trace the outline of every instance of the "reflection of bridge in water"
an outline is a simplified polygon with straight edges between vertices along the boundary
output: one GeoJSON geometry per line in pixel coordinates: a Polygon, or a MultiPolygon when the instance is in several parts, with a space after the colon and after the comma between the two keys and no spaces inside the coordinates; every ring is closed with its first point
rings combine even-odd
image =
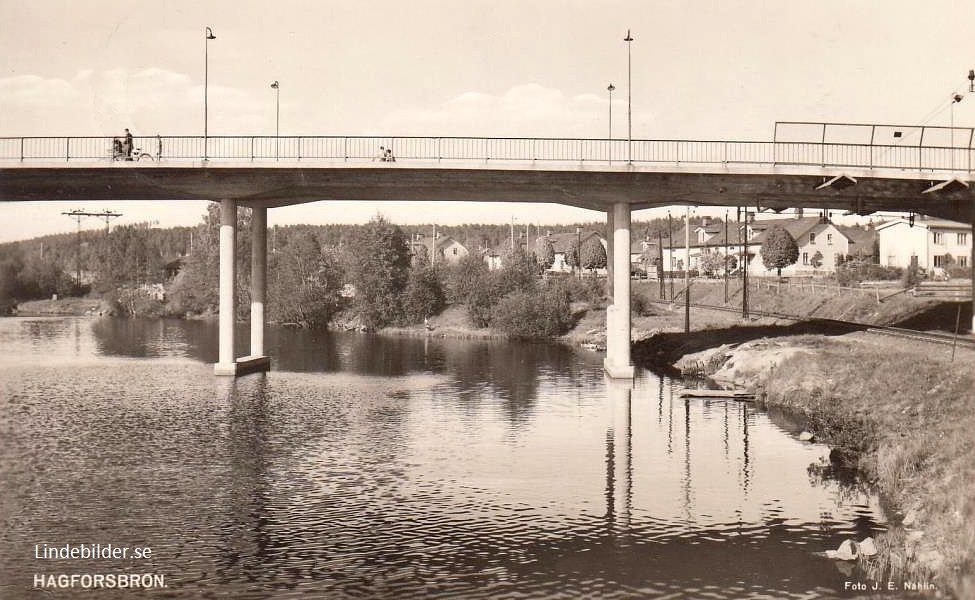
{"type": "Polygon", "coordinates": [[[882,210],[921,213],[975,224],[975,199],[971,186],[975,166],[974,129],[959,128],[809,123],[777,123],[772,141],[731,141],[441,137],[237,136],[136,138],[136,145],[157,150],[157,161],[119,162],[110,160],[111,137],[0,137],[0,201],[215,200],[221,203],[221,266],[219,356],[215,373],[234,374],[269,367],[264,348],[267,208],[326,200],[365,201],[477,201],[555,203],[606,212],[610,232],[608,253],[613,302],[607,312],[607,371],[614,376],[631,378],[629,280],[631,210],[679,204],[710,206],[753,206],[775,210],[794,208],[843,210],[862,215],[882,210]],[[251,207],[253,234],[250,356],[235,361],[233,332],[236,217],[238,207],[251,207]],[[396,162],[379,160],[379,147],[392,148],[396,162]]]}

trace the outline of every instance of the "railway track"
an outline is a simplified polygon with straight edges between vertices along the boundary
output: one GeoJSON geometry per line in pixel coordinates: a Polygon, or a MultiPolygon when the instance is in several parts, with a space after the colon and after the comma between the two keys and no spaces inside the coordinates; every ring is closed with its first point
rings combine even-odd
{"type": "MultiPolygon", "coordinates": [[[[961,335],[957,336],[949,333],[922,331],[896,327],[876,326],[853,322],[834,319],[816,318],[805,318],[794,315],[758,310],[749,310],[750,315],[769,317],[797,322],[821,323],[825,326],[834,330],[846,328],[850,331],[864,331],[868,333],[945,345],[971,348],[975,348],[975,337],[961,335]]],[[[720,306],[696,303],[690,303],[693,308],[733,313],[740,313],[740,309],[720,306]]],[[[648,300],[655,304],[670,305],[674,303],[664,300],[648,300]]]]}

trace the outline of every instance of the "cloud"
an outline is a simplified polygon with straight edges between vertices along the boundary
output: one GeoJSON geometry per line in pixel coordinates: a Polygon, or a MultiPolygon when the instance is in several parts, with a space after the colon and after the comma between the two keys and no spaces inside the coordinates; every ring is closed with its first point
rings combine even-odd
{"type": "MultiPolygon", "coordinates": [[[[126,126],[138,134],[201,135],[203,127],[203,86],[188,75],[152,67],[138,70],[114,69],[95,71],[89,69],[81,70],[71,79],[47,79],[32,75],[0,78],[0,135],[56,136],[63,135],[118,135],[126,126]]],[[[266,133],[267,102],[258,102],[251,93],[227,86],[209,85],[208,89],[210,134],[235,134],[266,133]]]]}
{"type": "MultiPolygon", "coordinates": [[[[414,107],[398,109],[385,116],[369,134],[383,134],[436,136],[441,135],[513,137],[565,137],[602,138],[608,135],[608,99],[591,94],[567,96],[560,90],[546,87],[536,83],[516,85],[499,96],[478,92],[467,92],[450,99],[435,108],[414,107]]],[[[624,123],[627,105],[614,97],[613,109],[619,124],[624,123]]],[[[633,115],[645,121],[652,121],[652,115],[646,112],[633,115]]]]}

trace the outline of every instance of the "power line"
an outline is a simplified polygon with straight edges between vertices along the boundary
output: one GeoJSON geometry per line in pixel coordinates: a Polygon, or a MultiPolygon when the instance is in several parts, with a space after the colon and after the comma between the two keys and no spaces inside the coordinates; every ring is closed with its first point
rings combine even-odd
{"type": "Polygon", "coordinates": [[[60,213],[75,219],[77,224],[76,237],[76,284],[80,286],[81,282],[80,248],[81,246],[81,222],[84,217],[96,217],[104,220],[106,225],[106,235],[108,234],[110,225],[110,219],[123,216],[122,214],[108,210],[100,212],[89,212],[78,209],[60,213]]]}

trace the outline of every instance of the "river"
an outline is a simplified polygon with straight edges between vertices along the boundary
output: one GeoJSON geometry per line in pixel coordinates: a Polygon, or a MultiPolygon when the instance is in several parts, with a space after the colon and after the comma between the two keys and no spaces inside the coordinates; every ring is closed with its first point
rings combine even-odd
{"type": "MultiPolygon", "coordinates": [[[[213,323],[161,320],[14,317],[0,319],[0,511],[0,598],[34,598],[39,580],[56,597],[80,597],[82,577],[69,590],[49,587],[61,575],[148,574],[166,588],[139,593],[164,598],[501,598],[574,597],[840,598],[857,573],[818,554],[850,537],[861,539],[884,528],[878,501],[857,486],[822,476],[829,449],[797,440],[798,426],[786,415],[770,414],[743,402],[678,398],[681,382],[640,369],[632,388],[605,381],[599,355],[557,344],[397,337],[270,328],[266,339],[273,370],[233,380],[212,375],[217,335],[213,323]],[[43,558],[45,549],[94,544],[127,549],[125,558],[43,558]]],[[[120,591],[95,590],[94,597],[122,597],[120,591]]]]}

